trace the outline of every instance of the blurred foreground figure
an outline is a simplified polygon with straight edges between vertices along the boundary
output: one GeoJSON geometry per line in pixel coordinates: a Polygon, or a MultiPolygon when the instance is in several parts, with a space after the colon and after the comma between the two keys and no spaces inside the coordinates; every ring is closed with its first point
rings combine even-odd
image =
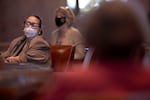
{"type": "MultiPolygon", "coordinates": [[[[95,13],[91,18],[91,22],[87,28],[87,40],[90,45],[95,48],[95,59],[89,65],[89,69],[85,70],[81,69],[77,69],[71,72],[66,72],[56,76],[54,81],[49,81],[45,86],[41,92],[40,96],[38,96],[39,100],[150,100],[150,71],[144,69],[142,63],[142,58],[141,54],[143,51],[143,45],[145,37],[148,31],[147,19],[142,10],[136,3],[127,3],[119,1],[113,1],[111,2],[106,2],[101,4],[100,8],[97,9],[95,13]]],[[[77,65],[78,66],[82,67],[81,65],[77,65]]]]}
{"type": "Polygon", "coordinates": [[[9,47],[7,51],[1,54],[3,58],[5,63],[13,64],[20,63],[36,63],[40,64],[38,63],[48,63],[49,59],[49,55],[50,50],[49,49],[49,45],[47,41],[46,41],[42,35],[42,31],[41,27],[42,23],[40,17],[33,15],[34,16],[29,16],[24,22],[24,27],[23,34],[21,36],[16,38],[11,42],[9,47]]]}

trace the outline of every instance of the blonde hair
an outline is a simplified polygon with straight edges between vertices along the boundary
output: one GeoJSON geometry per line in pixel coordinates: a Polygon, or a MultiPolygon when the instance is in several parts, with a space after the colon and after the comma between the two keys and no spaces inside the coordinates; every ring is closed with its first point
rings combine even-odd
{"type": "Polygon", "coordinates": [[[63,6],[59,7],[57,10],[56,8],[56,13],[60,12],[64,14],[66,18],[66,21],[69,27],[70,26],[73,24],[75,17],[73,11],[67,7],[64,7],[63,6]]]}

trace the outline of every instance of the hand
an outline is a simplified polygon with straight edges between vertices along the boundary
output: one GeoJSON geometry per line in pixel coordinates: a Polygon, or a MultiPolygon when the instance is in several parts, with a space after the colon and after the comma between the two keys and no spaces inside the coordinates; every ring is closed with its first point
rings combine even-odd
{"type": "Polygon", "coordinates": [[[9,57],[4,60],[5,63],[14,64],[20,63],[19,62],[19,56],[15,56],[17,57],[9,57]]]}

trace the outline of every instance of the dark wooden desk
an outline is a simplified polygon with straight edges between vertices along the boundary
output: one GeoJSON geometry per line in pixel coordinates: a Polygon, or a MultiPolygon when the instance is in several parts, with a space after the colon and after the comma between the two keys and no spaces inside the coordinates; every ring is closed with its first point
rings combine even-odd
{"type": "MultiPolygon", "coordinates": [[[[0,100],[25,100],[24,97],[25,97],[29,94],[37,91],[44,82],[49,78],[51,74],[51,70],[45,67],[37,67],[37,65],[31,64],[24,64],[20,65],[12,64],[6,64],[2,63],[0,67],[0,100]]],[[[41,64],[40,66],[42,66],[41,64]]],[[[29,100],[29,98],[27,99],[29,100]]]]}

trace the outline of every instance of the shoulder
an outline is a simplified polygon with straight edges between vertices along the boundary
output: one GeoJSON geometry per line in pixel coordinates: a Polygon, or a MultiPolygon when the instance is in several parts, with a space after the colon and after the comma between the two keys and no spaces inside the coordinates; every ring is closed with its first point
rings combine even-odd
{"type": "Polygon", "coordinates": [[[23,35],[21,36],[19,36],[14,39],[15,40],[21,40],[27,38],[23,35]]]}
{"type": "Polygon", "coordinates": [[[69,31],[65,34],[67,34],[72,37],[77,38],[82,37],[82,35],[78,29],[74,27],[71,27],[67,30],[69,31]]]}
{"type": "Polygon", "coordinates": [[[22,36],[17,37],[14,39],[13,39],[11,43],[18,43],[20,41],[25,39],[26,38],[23,34],[22,36]]]}
{"type": "Polygon", "coordinates": [[[41,41],[45,40],[43,36],[41,35],[39,35],[35,37],[31,40],[37,41],[41,41]]]}
{"type": "Polygon", "coordinates": [[[48,42],[44,39],[44,37],[40,35],[41,36],[37,36],[32,39],[30,43],[31,45],[34,44],[44,44],[48,46],[49,46],[48,42]]]}
{"type": "Polygon", "coordinates": [[[81,34],[80,33],[80,32],[77,28],[73,27],[70,27],[69,30],[75,33],[81,34]]]}

